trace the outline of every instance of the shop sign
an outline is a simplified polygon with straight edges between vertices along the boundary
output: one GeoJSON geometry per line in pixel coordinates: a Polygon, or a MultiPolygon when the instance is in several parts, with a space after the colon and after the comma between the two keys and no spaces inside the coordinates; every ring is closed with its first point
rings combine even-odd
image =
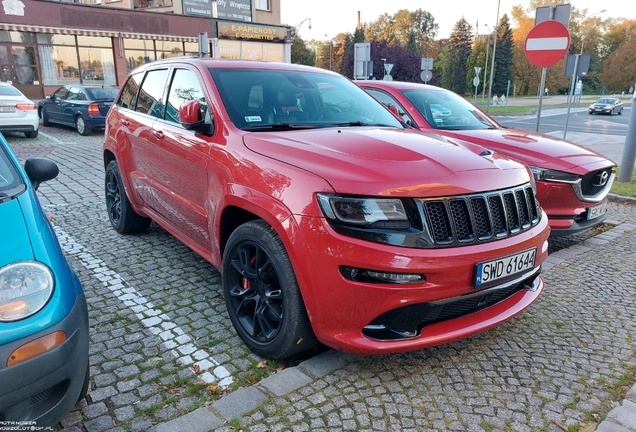
{"type": "Polygon", "coordinates": [[[183,5],[184,15],[195,16],[200,16],[205,17],[212,18],[212,7],[211,0],[183,0],[183,5]]]}
{"type": "Polygon", "coordinates": [[[220,22],[217,24],[218,30],[218,39],[245,40],[253,40],[269,42],[287,42],[287,28],[281,27],[274,27],[261,25],[234,23],[220,22]]]}
{"type": "Polygon", "coordinates": [[[247,22],[252,22],[252,9],[250,0],[216,0],[217,8],[217,18],[222,19],[235,20],[247,22]]]}

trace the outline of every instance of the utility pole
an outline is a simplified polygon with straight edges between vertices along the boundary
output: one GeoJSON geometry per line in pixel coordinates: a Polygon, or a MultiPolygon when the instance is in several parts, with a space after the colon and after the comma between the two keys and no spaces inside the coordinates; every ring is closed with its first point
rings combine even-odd
{"type": "Polygon", "coordinates": [[[488,75],[488,64],[489,48],[490,32],[491,34],[490,29],[486,23],[486,27],[488,28],[489,32],[487,36],[486,52],[485,71],[484,78],[484,82],[482,92],[482,103],[484,100],[485,91],[488,75]]]}
{"type": "Polygon", "coordinates": [[[636,97],[636,92],[634,90],[632,102],[630,119],[628,123],[628,128],[620,168],[618,182],[631,182],[636,156],[636,97]]]}
{"type": "Polygon", "coordinates": [[[491,64],[490,80],[489,89],[486,112],[489,113],[490,103],[492,95],[491,96],[492,91],[492,87],[494,72],[494,67],[496,51],[497,37],[500,6],[501,0],[498,1],[497,15],[494,35],[493,54],[491,64]]]}

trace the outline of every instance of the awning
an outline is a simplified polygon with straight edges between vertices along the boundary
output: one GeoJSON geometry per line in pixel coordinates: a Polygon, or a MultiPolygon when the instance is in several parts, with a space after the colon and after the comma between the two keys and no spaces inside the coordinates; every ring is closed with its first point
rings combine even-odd
{"type": "Polygon", "coordinates": [[[78,29],[68,28],[48,27],[42,26],[15,24],[0,24],[0,30],[16,31],[73,35],[105,37],[120,37],[134,39],[161,40],[180,42],[198,42],[198,37],[164,35],[123,32],[108,30],[78,29]]]}

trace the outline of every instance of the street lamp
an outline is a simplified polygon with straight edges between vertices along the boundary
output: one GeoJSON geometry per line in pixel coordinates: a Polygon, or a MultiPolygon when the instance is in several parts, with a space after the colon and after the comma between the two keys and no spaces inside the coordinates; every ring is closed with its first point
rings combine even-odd
{"type": "Polygon", "coordinates": [[[296,34],[297,33],[304,22],[309,21],[308,28],[310,31],[311,29],[311,18],[306,18],[298,24],[299,25],[294,26],[294,30],[296,34]]]}
{"type": "Polygon", "coordinates": [[[489,113],[490,102],[491,100],[492,87],[494,72],[494,67],[496,51],[497,37],[498,29],[499,13],[501,0],[498,0],[497,16],[496,20],[496,24],[494,30],[493,55],[492,54],[491,69],[490,76],[489,89],[486,112],[489,113]]]}
{"type": "Polygon", "coordinates": [[[486,57],[485,66],[484,81],[482,91],[482,103],[484,100],[485,90],[488,74],[488,65],[489,47],[489,43],[491,31],[488,25],[486,23],[485,25],[488,29],[487,39],[486,50],[486,57]]]}
{"type": "MultiPolygon", "coordinates": [[[[330,38],[329,43],[330,48],[329,59],[329,69],[331,72],[332,68],[332,41],[330,38]]],[[[325,34],[325,37],[329,38],[327,34],[325,34]]]]}

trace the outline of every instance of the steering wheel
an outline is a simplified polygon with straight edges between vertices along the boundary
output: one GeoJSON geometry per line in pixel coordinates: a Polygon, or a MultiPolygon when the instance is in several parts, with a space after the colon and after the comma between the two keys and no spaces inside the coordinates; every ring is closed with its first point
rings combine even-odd
{"type": "Polygon", "coordinates": [[[318,119],[324,114],[328,112],[332,112],[341,113],[343,112],[338,108],[333,106],[332,107],[328,107],[321,110],[316,113],[312,118],[312,120],[316,120],[318,119]]]}

